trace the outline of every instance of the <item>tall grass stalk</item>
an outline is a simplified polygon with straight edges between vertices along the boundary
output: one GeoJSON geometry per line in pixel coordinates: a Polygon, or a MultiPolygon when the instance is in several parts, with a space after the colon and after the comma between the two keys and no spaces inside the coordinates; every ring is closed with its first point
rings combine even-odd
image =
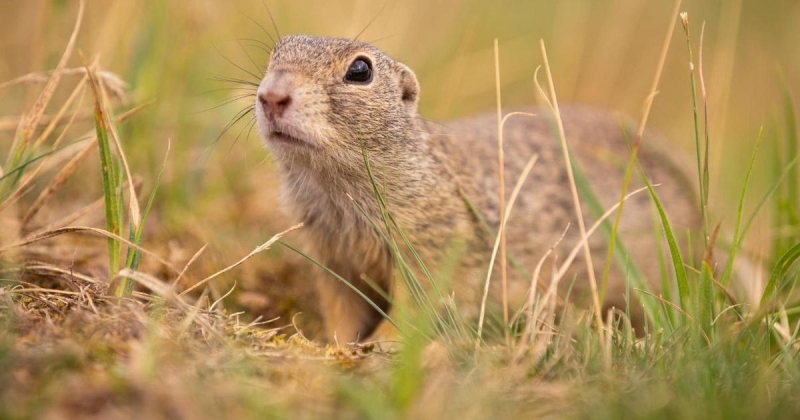
{"type": "MultiPolygon", "coordinates": [[[[502,232],[505,226],[501,224],[499,230],[489,263],[487,275],[484,285],[480,308],[476,346],[480,346],[480,341],[482,337],[483,330],[491,278],[498,249],[502,241],[502,232]]],[[[518,179],[511,196],[502,219],[503,223],[507,222],[508,218],[521,189],[529,174],[538,159],[538,155],[533,155],[528,161],[518,179]]],[[[503,324],[504,334],[504,338],[507,337],[508,324],[505,318],[503,324]]],[[[512,115],[508,115],[501,120],[501,128],[507,119],[512,115]]]]}
{"type": "Polygon", "coordinates": [[[570,157],[563,124],[561,117],[551,71],[543,39],[540,39],[540,46],[549,88],[549,98],[540,85],[535,77],[536,85],[540,95],[544,98],[555,118],[558,129],[560,143],[569,182],[570,190],[574,207],[575,215],[577,219],[583,250],[584,258],[588,273],[593,304],[593,311],[595,316],[595,320],[598,330],[602,330],[603,326],[601,311],[601,303],[599,299],[598,288],[597,282],[595,277],[594,268],[587,238],[587,234],[580,202],[570,157]]]}
{"type": "Polygon", "coordinates": [[[502,295],[502,307],[504,330],[504,337],[507,343],[509,343],[508,326],[508,300],[507,277],[507,263],[505,229],[506,208],[505,195],[505,166],[503,140],[503,124],[500,77],[499,46],[497,38],[494,38],[495,81],[497,122],[498,126],[498,159],[499,195],[500,229],[499,228],[500,247],[501,291],[502,295]]]}
{"type": "Polygon", "coordinates": [[[705,202],[705,206],[702,210],[702,214],[704,225],[707,229],[708,208],[709,200],[710,178],[709,160],[710,148],[710,135],[709,112],[708,95],[706,87],[703,69],[703,51],[706,22],[704,20],[701,27],[699,50],[698,60],[699,64],[698,69],[698,73],[703,104],[704,147],[702,175],[700,186],[702,192],[701,196],[705,202]]]}
{"type": "MultiPolygon", "coordinates": [[[[634,168],[638,164],[637,156],[643,140],[645,127],[647,123],[654,99],[658,92],[658,88],[674,30],[680,10],[681,0],[675,0],[669,25],[667,27],[667,32],[662,47],[659,59],[653,79],[650,90],[645,100],[635,139],[632,145],[631,152],[624,176],[620,197],[624,197],[627,193],[634,168]]],[[[605,290],[607,285],[614,252],[615,244],[624,206],[622,202],[617,211],[609,241],[608,251],[603,271],[601,289],[605,290]]]]}
{"type": "MultiPolygon", "coordinates": [[[[709,236],[709,232],[707,212],[707,197],[706,185],[703,166],[701,162],[704,160],[704,153],[701,148],[700,139],[700,128],[695,70],[693,59],[688,13],[682,12],[680,16],[686,39],[687,49],[688,52],[690,83],[692,95],[692,103],[694,127],[697,170],[698,184],[700,192],[700,210],[703,229],[703,240],[706,247],[708,246],[709,236]]],[[[706,144],[705,151],[709,150],[706,144]]]]}
{"type": "MultiPolygon", "coordinates": [[[[607,219],[599,199],[593,190],[590,182],[585,175],[577,161],[573,159],[572,166],[575,175],[575,179],[580,195],[585,201],[590,212],[595,219],[603,222],[599,225],[602,235],[608,244],[614,234],[616,245],[613,250],[614,258],[624,275],[625,280],[633,283],[637,296],[640,290],[649,291],[650,288],[638,267],[636,262],[631,259],[622,239],[615,235],[613,228],[607,219]]],[[[642,299],[646,317],[651,320],[655,315],[655,307],[650,299],[642,299]]],[[[600,283],[599,301],[604,302],[606,284],[600,283]]],[[[613,209],[617,209],[634,192],[620,198],[613,209]]],[[[627,131],[623,130],[628,141],[627,131]]]]}

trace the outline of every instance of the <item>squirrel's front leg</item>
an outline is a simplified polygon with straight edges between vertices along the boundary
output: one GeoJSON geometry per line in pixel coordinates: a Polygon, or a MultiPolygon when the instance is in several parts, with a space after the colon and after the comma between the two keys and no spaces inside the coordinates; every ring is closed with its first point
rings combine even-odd
{"type": "Polygon", "coordinates": [[[318,290],[320,301],[320,311],[324,321],[326,337],[329,342],[344,345],[360,341],[370,335],[382,317],[360,296],[346,285],[329,275],[325,274],[318,281],[318,290]]]}
{"type": "MultiPolygon", "coordinates": [[[[329,342],[343,345],[368,339],[384,317],[365,299],[340,280],[328,273],[321,273],[318,277],[318,288],[320,311],[324,321],[326,338],[329,342]]],[[[388,286],[390,273],[377,272],[370,270],[366,273],[350,264],[338,264],[330,261],[326,266],[331,270],[349,282],[385,312],[389,311],[389,302],[363,280],[365,276],[370,278],[376,284],[384,287],[384,291],[389,292],[388,286]]]]}

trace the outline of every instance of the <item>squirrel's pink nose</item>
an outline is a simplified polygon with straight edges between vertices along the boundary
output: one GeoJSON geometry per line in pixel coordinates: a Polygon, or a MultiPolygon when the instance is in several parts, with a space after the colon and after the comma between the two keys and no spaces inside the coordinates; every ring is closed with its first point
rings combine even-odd
{"type": "Polygon", "coordinates": [[[265,115],[272,117],[281,117],[292,103],[292,93],[294,92],[296,84],[296,78],[291,72],[281,69],[275,69],[268,72],[261,84],[258,90],[258,100],[263,109],[265,115]]]}
{"type": "Polygon", "coordinates": [[[291,96],[287,93],[281,92],[267,91],[258,95],[259,101],[264,110],[265,114],[273,116],[281,116],[289,105],[291,104],[291,96]]]}

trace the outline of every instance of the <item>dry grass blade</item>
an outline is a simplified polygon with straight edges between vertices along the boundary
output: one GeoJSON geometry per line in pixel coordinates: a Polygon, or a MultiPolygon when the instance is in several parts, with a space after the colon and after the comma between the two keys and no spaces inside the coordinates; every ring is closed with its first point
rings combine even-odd
{"type": "Polygon", "coordinates": [[[150,100],[140,105],[134,107],[125,112],[118,116],[115,120],[118,124],[125,121],[142,110],[155,102],[154,100],[150,100]]]}
{"type": "Polygon", "coordinates": [[[30,293],[47,293],[77,296],[81,294],[78,292],[68,291],[55,289],[37,288],[13,288],[8,290],[0,290],[0,296],[9,294],[30,293]]]}
{"type": "Polygon", "coordinates": [[[60,144],[69,128],[76,118],[83,102],[87,79],[83,78],[73,90],[68,98],[56,114],[51,118],[49,123],[45,129],[33,143],[34,150],[39,148],[46,139],[50,136],[62,119],[67,110],[76,98],[80,98],[78,103],[75,109],[62,132],[51,147],[56,148],[60,144]]]}
{"type": "MultiPolygon", "coordinates": [[[[108,71],[98,71],[97,75],[103,84],[111,90],[115,97],[126,100],[125,90],[128,85],[120,76],[108,71]]],[[[0,90],[13,86],[21,84],[27,84],[46,83],[54,73],[54,69],[49,71],[35,72],[24,75],[8,81],[0,83],[0,90]]],[[[78,67],[76,68],[64,68],[61,72],[62,77],[72,75],[86,75],[86,67],[78,67]]]]}
{"type": "Polygon", "coordinates": [[[34,186],[32,183],[29,183],[25,185],[20,185],[15,188],[13,192],[0,202],[0,212],[4,211],[7,208],[15,204],[23,197],[28,193],[33,190],[34,186]]]}
{"type": "MultiPolygon", "coordinates": [[[[586,237],[581,239],[573,248],[567,258],[558,270],[553,269],[552,280],[549,288],[541,302],[540,309],[529,315],[529,325],[522,340],[520,340],[520,347],[516,354],[514,360],[518,360],[522,355],[525,350],[524,344],[532,335],[534,328],[531,328],[534,321],[539,319],[544,307],[555,295],[558,285],[573,261],[584,245],[584,243],[599,227],[607,218],[611,216],[618,207],[628,199],[636,194],[648,189],[645,187],[632,192],[622,198],[621,201],[616,203],[607,210],[590,228],[587,232],[586,237]]],[[[534,281],[538,274],[542,263],[550,252],[548,252],[537,266],[534,275],[534,281]]],[[[528,310],[533,310],[533,301],[529,297],[528,310]]],[[[558,245],[557,242],[554,247],[558,245]]]]}
{"type": "Polygon", "coordinates": [[[647,123],[654,99],[658,92],[658,87],[665,63],[670,43],[676,24],[679,14],[681,0],[675,0],[670,22],[665,40],[663,44],[656,72],[648,95],[646,99],[639,125],[637,131],[637,135],[634,144],[634,148],[638,150],[643,137],[646,124],[647,123]]]}
{"type": "Polygon", "coordinates": [[[23,247],[38,242],[66,234],[79,233],[88,233],[97,235],[120,242],[141,252],[155,259],[176,273],[180,273],[173,265],[158,255],[139,246],[120,236],[104,230],[96,228],[83,226],[75,226],[71,227],[65,227],[52,230],[25,238],[20,241],[0,248],[0,254],[16,248],[23,247]]]}
{"type": "MultiPolygon", "coordinates": [[[[551,103],[557,126],[558,132],[572,196],[575,213],[577,219],[580,234],[583,245],[584,257],[587,268],[594,307],[595,320],[598,328],[602,328],[602,323],[601,307],[591,254],[587,239],[587,234],[574,174],[572,168],[572,164],[566,139],[563,123],[560,112],[551,71],[543,39],[540,39],[540,46],[542,54],[550,92],[549,99],[551,103]]],[[[544,93],[536,80],[537,87],[542,94],[544,93]]]]}
{"type": "MultiPolygon", "coordinates": [[[[0,117],[0,132],[7,132],[16,131],[24,116],[7,116],[5,117],[0,117]]],[[[37,124],[37,128],[45,126],[50,126],[58,115],[45,114],[47,115],[42,115],[37,124]]],[[[82,111],[77,114],[75,121],[89,121],[93,119],[93,115],[91,111],[82,111]]],[[[54,125],[60,125],[64,123],[64,121],[59,121],[54,125]]]]}
{"type": "Polygon", "coordinates": [[[96,284],[101,283],[93,278],[83,274],[76,272],[73,270],[67,270],[50,264],[40,263],[36,263],[34,264],[26,264],[23,269],[29,271],[44,272],[48,272],[66,276],[73,278],[79,279],[87,283],[96,284]]]}
{"type": "Polygon", "coordinates": [[[75,44],[83,19],[84,5],[84,1],[80,0],[78,12],[75,25],[64,52],[60,60],[45,86],[30,111],[26,113],[21,120],[11,148],[12,154],[9,155],[10,161],[15,163],[9,166],[15,166],[21,155],[22,150],[24,150],[31,138],[40,118],[53,95],[60,80],[64,69],[73,51],[75,44]]]}
{"type": "MultiPolygon", "coordinates": [[[[214,303],[209,306],[208,310],[210,311],[214,311],[214,310],[218,304],[222,303],[223,300],[233,293],[237,286],[237,282],[235,280],[232,286],[229,290],[228,292],[218,298],[214,303]]],[[[200,250],[205,249],[205,245],[202,249],[200,250]]],[[[188,268],[188,263],[187,266],[188,268]]]]}
{"type": "MultiPolygon", "coordinates": [[[[66,227],[85,216],[101,208],[104,203],[104,198],[99,198],[91,203],[59,219],[44,226],[28,235],[32,237],[54,229],[66,227]]],[[[141,179],[134,179],[134,185],[137,190],[141,187],[142,183],[141,179]]]]}
{"type": "Polygon", "coordinates": [[[191,265],[198,259],[207,248],[208,244],[204,244],[188,261],[184,267],[179,274],[172,283],[172,286],[175,287],[180,281],[188,270],[191,265]]]}
{"type": "MultiPolygon", "coordinates": [[[[538,321],[541,318],[542,314],[549,305],[549,310],[553,316],[554,315],[555,301],[557,294],[558,287],[562,278],[557,275],[555,268],[557,265],[557,255],[552,261],[552,267],[551,280],[548,289],[540,303],[534,312],[533,319],[538,321]]],[[[539,346],[541,346],[540,342],[539,346]]]]}
{"type": "MultiPolygon", "coordinates": [[[[480,346],[482,335],[491,277],[501,240],[501,233],[505,227],[501,225],[495,242],[490,260],[487,276],[485,281],[480,310],[478,327],[476,343],[476,347],[480,346]]],[[[534,165],[538,159],[538,155],[533,155],[528,161],[525,167],[519,177],[516,184],[504,213],[503,223],[507,223],[508,217],[520,192],[523,185],[534,165]]],[[[507,329],[507,324],[504,324],[504,329],[507,329]]],[[[501,126],[504,121],[505,120],[501,120],[501,126]]]]}
{"type": "Polygon", "coordinates": [[[263,244],[257,247],[247,255],[232,265],[209,276],[190,287],[179,294],[180,297],[199,287],[213,279],[237,267],[255,255],[268,249],[276,242],[289,233],[302,227],[303,223],[299,223],[275,235],[263,244]]]}
{"type": "Polygon", "coordinates": [[[503,125],[499,57],[499,46],[498,41],[495,37],[494,42],[495,78],[496,100],[498,132],[498,161],[499,195],[500,229],[499,235],[500,239],[500,256],[502,303],[502,310],[504,325],[504,337],[507,343],[509,340],[509,335],[507,330],[508,320],[508,303],[507,280],[507,256],[505,232],[505,209],[506,205],[505,200],[505,166],[503,140],[503,125]]]}
{"type": "Polygon", "coordinates": [[[90,142],[63,167],[41,192],[31,205],[21,221],[21,227],[24,228],[44,205],[52,194],[62,186],[77,169],[97,144],[96,142],[90,142]]]}
{"type": "MultiPolygon", "coordinates": [[[[677,305],[670,301],[662,297],[646,291],[639,289],[634,289],[639,292],[652,297],[669,306],[679,312],[689,320],[693,322],[695,320],[688,313],[683,310],[677,305]]],[[[712,344],[711,339],[702,328],[697,328],[697,331],[700,332],[705,341],[710,347],[712,344]]]]}
{"type": "MultiPolygon", "coordinates": [[[[59,135],[50,147],[52,151],[59,147],[75,120],[83,101],[83,94],[85,91],[85,86],[82,82],[80,87],[76,87],[72,94],[74,95],[79,93],[81,98],[79,103],[59,135]]],[[[43,169],[52,155],[46,155],[36,168],[30,173],[26,177],[17,188],[18,191],[29,185],[38,175],[43,169]]],[[[34,149],[38,148],[48,136],[48,131],[56,125],[50,125],[45,131],[34,143],[34,149]]],[[[72,96],[62,108],[56,118],[60,119],[62,114],[66,109],[71,101],[72,96]]],[[[18,193],[16,191],[10,195],[12,197],[18,193]]]]}
{"type": "Polygon", "coordinates": [[[188,328],[192,323],[196,323],[202,327],[203,333],[213,335],[217,340],[221,340],[225,337],[212,324],[209,316],[200,316],[200,311],[199,307],[191,305],[184,301],[182,297],[174,293],[172,287],[164,282],[148,274],[124,268],[117,274],[116,278],[126,278],[134,281],[149,289],[168,302],[175,304],[186,316],[184,319],[184,327],[188,328]]]}
{"type": "Polygon", "coordinates": [[[31,233],[31,235],[39,235],[47,231],[68,226],[85,216],[100,209],[104,202],[104,198],[99,198],[91,203],[67,215],[62,218],[50,223],[31,233]]]}
{"type": "Polygon", "coordinates": [[[569,228],[569,224],[558,239],[544,254],[535,267],[531,280],[528,299],[526,305],[528,319],[526,325],[525,331],[519,341],[520,348],[518,350],[515,356],[515,361],[519,359],[524,351],[525,345],[532,336],[534,328],[535,319],[534,314],[534,308],[536,296],[536,292],[541,269],[546,260],[561,242],[565,236],[569,228]]]}
{"type": "Polygon", "coordinates": [[[669,306],[677,311],[691,321],[694,319],[678,305],[662,297],[641,289],[634,289],[639,292],[654,298],[669,306]]]}
{"type": "MultiPolygon", "coordinates": [[[[600,217],[595,222],[586,232],[586,235],[576,244],[558,270],[557,277],[563,277],[574,259],[584,246],[588,243],[588,239],[600,226],[605,220],[609,217],[628,199],[634,195],[647,190],[647,187],[643,187],[628,194],[612,206],[600,217]]],[[[661,185],[659,184],[655,184],[654,187],[661,185]]]]}
{"type": "MultiPolygon", "coordinates": [[[[45,156],[41,164],[30,174],[26,178],[0,205],[1,210],[14,203],[28,190],[30,189],[31,183],[35,178],[48,160],[49,156],[45,156]]],[[[154,102],[150,101],[135,107],[127,111],[114,120],[118,123],[125,121],[154,102]]],[[[75,113],[67,124],[59,138],[57,138],[52,147],[55,148],[60,144],[72,123],[75,117],[75,113]]],[[[86,140],[94,144],[97,138],[95,134],[94,136],[86,140]]],[[[138,184],[136,181],[132,184],[138,189],[138,184]]],[[[64,223],[63,226],[70,223],[64,223]]]]}
{"type": "Polygon", "coordinates": [[[177,304],[182,309],[189,309],[190,305],[184,301],[180,295],[175,294],[170,285],[148,274],[126,268],[124,268],[117,274],[116,278],[129,278],[139,283],[160,297],[177,304]]]}
{"type": "Polygon", "coordinates": [[[711,279],[716,287],[719,288],[722,293],[723,293],[730,304],[735,306],[739,304],[736,299],[730,291],[721,283],[717,280],[713,278],[711,278],[711,279]]]}

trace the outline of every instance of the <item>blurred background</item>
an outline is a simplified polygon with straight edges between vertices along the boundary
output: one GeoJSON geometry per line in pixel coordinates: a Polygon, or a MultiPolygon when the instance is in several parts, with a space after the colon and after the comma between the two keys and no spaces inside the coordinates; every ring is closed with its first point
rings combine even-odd
{"type": "MultiPolygon", "coordinates": [[[[97,58],[100,68],[115,73],[129,84],[120,111],[149,101],[151,105],[120,126],[120,135],[132,167],[150,186],[171,138],[172,151],[144,245],[182,264],[204,243],[210,247],[192,270],[201,277],[233,262],[289,224],[277,205],[275,166],[245,119],[220,136],[224,127],[248,101],[228,101],[239,92],[219,89],[238,87],[213,80],[216,76],[252,80],[239,66],[250,72],[262,71],[269,57],[260,42],[272,44],[262,27],[276,35],[262,0],[149,0],[86,0],[86,16],[76,45],[89,62],[97,58]]],[[[304,33],[337,37],[354,37],[371,42],[415,70],[422,87],[421,112],[427,118],[440,121],[495,110],[493,39],[499,39],[503,102],[506,107],[536,103],[533,72],[542,61],[538,45],[540,37],[546,42],[560,103],[585,103],[638,117],[652,80],[674,2],[668,0],[400,1],[265,0],[281,34],[304,33]]],[[[701,24],[705,23],[703,69],[709,100],[711,148],[711,207],[725,232],[731,229],[747,162],[762,124],[767,132],[750,192],[759,198],[768,184],[777,149],[774,140],[783,130],[782,76],[790,91],[800,85],[800,1],[688,0],[681,6],[689,15],[695,65],[698,61],[701,24]]],[[[0,0],[0,83],[33,72],[52,69],[59,60],[75,22],[77,0],[0,0]]],[[[648,127],[664,135],[674,153],[694,159],[694,131],[686,38],[678,22],[648,127]]],[[[243,289],[239,303],[275,314],[288,310],[315,311],[288,289],[302,288],[280,249],[252,260],[232,275],[243,289]]],[[[56,218],[66,209],[90,202],[102,194],[95,155],[59,194],[59,204],[40,213],[41,224],[56,218]]],[[[30,107],[42,85],[22,84],[0,90],[0,155],[8,150],[20,114],[30,107]]],[[[749,249],[756,253],[768,240],[768,223],[762,221],[751,231],[749,249]]],[[[54,112],[80,77],[68,76],[48,112],[54,112]]],[[[92,128],[88,117],[73,130],[76,136],[92,128]]],[[[68,67],[82,65],[75,53],[68,67]]]]}

